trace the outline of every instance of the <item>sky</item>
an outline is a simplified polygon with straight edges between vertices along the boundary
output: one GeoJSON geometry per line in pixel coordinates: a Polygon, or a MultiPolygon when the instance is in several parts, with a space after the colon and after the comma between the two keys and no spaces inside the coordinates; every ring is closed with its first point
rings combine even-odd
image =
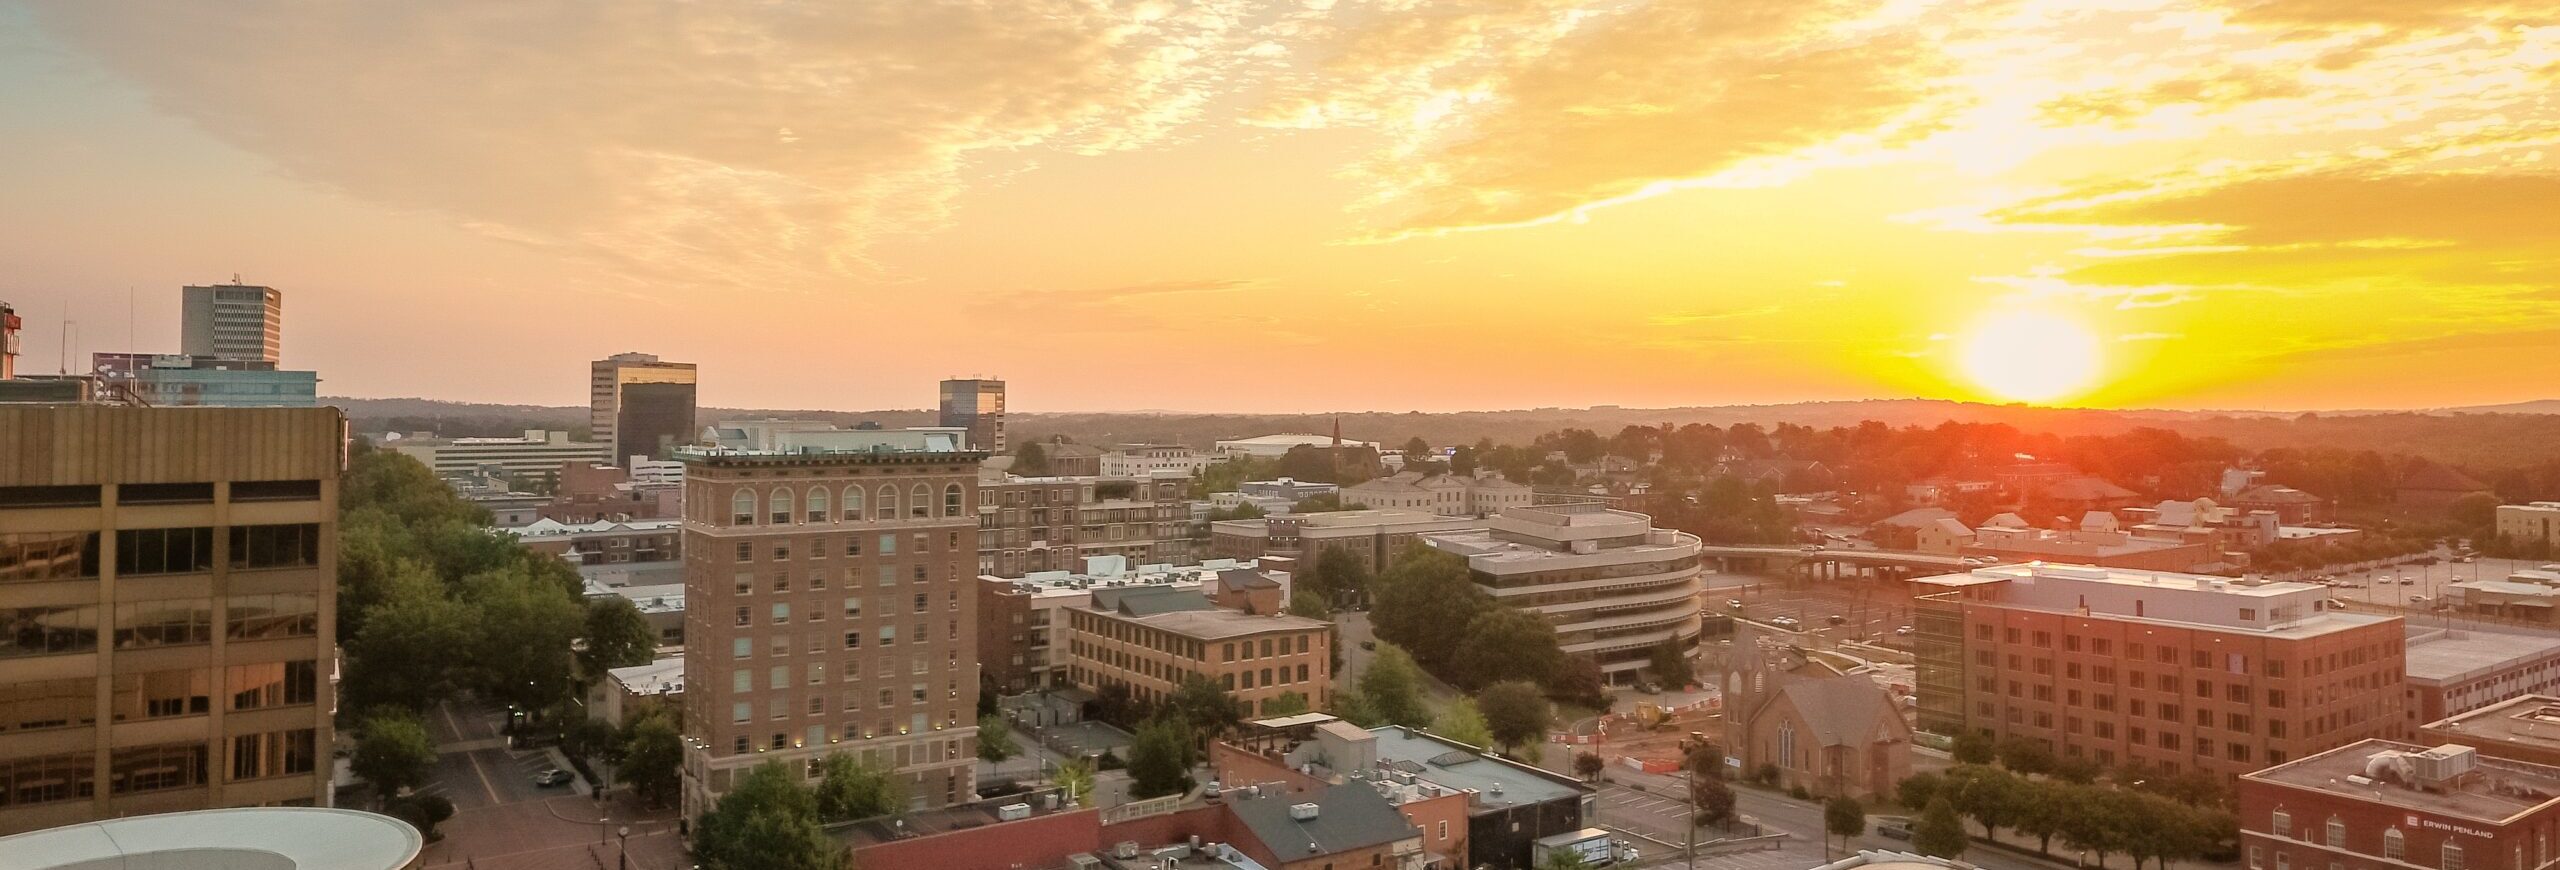
{"type": "Polygon", "coordinates": [[[0,293],[28,322],[22,370],[48,372],[91,351],[176,350],[179,286],[240,278],[285,292],[285,365],[319,370],[325,395],[581,405],[588,360],[629,350],[698,363],[708,406],[850,409],[929,406],[943,376],[1004,376],[1015,410],[1311,411],[1694,405],[1917,396],[2089,406],[2300,409],[2450,406],[2553,398],[2560,371],[2560,5],[2449,0],[2001,0],[1452,0],[829,2],[0,2],[0,293]]]}

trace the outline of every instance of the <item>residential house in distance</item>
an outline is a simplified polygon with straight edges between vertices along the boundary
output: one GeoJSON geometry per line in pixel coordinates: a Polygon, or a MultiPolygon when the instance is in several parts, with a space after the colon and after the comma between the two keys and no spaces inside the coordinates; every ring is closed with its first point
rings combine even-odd
{"type": "Polygon", "coordinates": [[[1366,509],[1298,514],[1211,522],[1210,554],[1220,558],[1243,559],[1283,556],[1311,566],[1327,549],[1346,549],[1366,561],[1373,573],[1387,569],[1407,545],[1428,534],[1484,528],[1486,521],[1411,511],[1366,509]]]}
{"type": "Polygon", "coordinates": [[[2394,504],[2410,510],[2440,511],[2465,497],[2473,495],[2495,495],[2490,486],[2448,466],[2422,460],[2405,472],[2395,486],[2394,504]]]}
{"type": "Polygon", "coordinates": [[[1891,550],[1918,550],[1917,538],[1922,529],[1934,527],[1940,520],[1958,520],[1955,511],[1940,507],[1920,507],[1910,509],[1879,520],[1867,531],[1866,536],[1880,548],[1891,550]]]}
{"type": "Polygon", "coordinates": [[[1768,766],[1777,770],[1779,787],[1801,787],[1819,795],[1844,795],[1862,799],[1890,795],[1896,784],[1911,774],[1912,732],[1895,699],[1874,678],[1862,673],[1844,674],[1784,647],[1764,648],[1748,622],[1737,622],[1724,676],[1726,742],[1745,777],[1768,766]]]}
{"type": "Polygon", "coordinates": [[[1068,625],[1068,682],[1095,692],[1123,691],[1134,700],[1152,704],[1164,702],[1184,681],[1198,676],[1219,684],[1251,713],[1261,713],[1283,694],[1297,694],[1308,707],[1321,708],[1331,701],[1331,623],[1287,615],[1256,616],[1220,609],[1199,592],[1158,585],[1094,589],[1091,604],[1063,609],[1068,625]]]}
{"type": "Polygon", "coordinates": [[[2303,525],[2328,519],[2327,500],[2313,494],[2287,486],[2269,484],[2253,486],[2227,497],[2227,505],[2243,513],[2266,511],[2274,513],[2280,523],[2288,525],[2303,525]]]}
{"type": "Polygon", "coordinates": [[[1102,475],[1102,458],[1106,451],[1100,447],[1069,442],[1043,444],[1043,449],[1048,465],[1048,477],[1093,477],[1102,475]]]}
{"type": "Polygon", "coordinates": [[[1533,488],[1512,482],[1497,474],[1475,477],[1407,471],[1366,481],[1343,489],[1340,497],[1345,504],[1358,504],[1372,509],[1416,511],[1454,517],[1485,517],[1516,507],[1530,507],[1534,499],[1533,488]]]}
{"type": "Polygon", "coordinates": [[[1919,727],[1943,734],[1966,729],[2043,741],[2062,757],[2084,757],[2106,766],[2139,762],[2170,773],[2195,770],[2231,776],[2313,755],[2362,739],[2403,732],[2405,630],[2400,617],[2331,610],[2327,587],[2163,572],[2048,564],[2001,565],[1913,581],[1943,590],[1913,599],[1919,727]]]}
{"type": "Polygon", "coordinates": [[[1939,517],[1913,531],[1913,549],[1923,553],[1954,555],[1961,553],[1974,545],[1977,539],[1977,533],[1953,517],[1939,517]]]}

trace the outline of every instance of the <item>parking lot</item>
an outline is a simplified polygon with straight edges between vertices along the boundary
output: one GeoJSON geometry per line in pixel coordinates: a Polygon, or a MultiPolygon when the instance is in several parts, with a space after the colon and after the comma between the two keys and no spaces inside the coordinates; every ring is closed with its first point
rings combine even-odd
{"type": "Polygon", "coordinates": [[[2516,571],[2540,568],[2546,562],[2485,558],[2467,563],[2441,560],[2431,565],[2388,565],[2357,571],[2327,569],[2301,574],[2281,575],[2281,579],[2300,579],[2316,583],[2312,578],[2324,573],[2332,575],[2333,597],[2355,604],[2364,603],[2423,609],[2444,599],[2446,588],[2452,583],[2479,580],[2503,580],[2516,571]]]}
{"type": "Polygon", "coordinates": [[[1711,574],[1703,605],[1708,612],[1740,616],[1764,624],[1846,640],[1859,640],[1889,646],[1908,646],[1896,630],[1909,623],[1909,582],[1867,579],[1805,580],[1750,574],[1711,574]],[[1737,601],[1743,605],[1737,610],[1731,604],[1737,601]]]}

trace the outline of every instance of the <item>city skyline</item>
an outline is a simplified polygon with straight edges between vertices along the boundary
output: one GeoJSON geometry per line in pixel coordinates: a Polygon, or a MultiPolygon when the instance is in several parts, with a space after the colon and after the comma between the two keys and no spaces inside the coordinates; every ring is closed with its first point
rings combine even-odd
{"type": "Polygon", "coordinates": [[[2560,363],[2525,352],[2560,341],[2560,183],[2545,154],[2560,137],[2560,15],[2519,4],[2347,6],[2317,3],[1720,4],[1708,12],[1667,4],[1550,2],[1500,10],[1442,5],[1397,16],[1357,3],[1235,8],[1167,4],[1129,15],[1079,6],[1043,16],[855,7],[808,14],[705,8],[647,21],[458,5],[406,11],[245,9],[131,15],[89,4],[0,6],[1,140],[11,146],[0,293],[27,320],[25,371],[53,370],[65,316],[78,322],[77,353],[177,349],[180,287],[237,274],[293,297],[293,365],[320,371],[325,395],[573,405],[585,362],[633,348],[701,364],[704,407],[925,408],[923,382],[976,371],[1011,376],[1015,410],[1661,407],[1912,396],[2111,407],[2298,409],[2443,407],[2540,399],[2560,363]],[[1114,348],[1166,346],[1218,359],[1127,379],[1114,348]],[[1283,361],[1317,377],[1265,378],[1253,396],[1223,387],[1247,359],[1283,361]],[[496,351],[451,353],[458,330],[496,351]]]}

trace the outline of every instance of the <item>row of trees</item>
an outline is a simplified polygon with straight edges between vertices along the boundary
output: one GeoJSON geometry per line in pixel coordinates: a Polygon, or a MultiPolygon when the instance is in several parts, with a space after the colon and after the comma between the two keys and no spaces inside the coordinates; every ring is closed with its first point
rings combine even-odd
{"type": "Polygon", "coordinates": [[[1984,837],[1995,837],[2003,827],[2037,839],[2040,853],[2049,854],[2055,840],[2095,854],[2102,864],[2108,854],[2132,857],[2138,870],[2147,864],[2200,859],[2228,852],[2239,835],[2236,817],[2219,807],[2201,806],[2149,791],[2051,778],[2027,777],[1986,765],[1957,765],[1942,773],[1915,774],[1898,786],[1896,798],[1906,806],[1925,807],[1914,829],[1914,845],[1922,852],[1943,857],[1958,857],[1965,847],[1964,832],[1953,820],[1960,817],[1981,825],[1984,837]]]}
{"type": "Polygon", "coordinates": [[[359,444],[342,485],[339,639],[346,651],[346,671],[341,686],[342,707],[369,716],[376,708],[393,707],[420,713],[463,692],[534,714],[554,708],[574,695],[579,674],[649,662],[655,650],[655,631],[628,601],[611,595],[586,603],[577,571],[559,558],[523,549],[512,535],[489,528],[487,512],[462,500],[416,459],[359,444]]]}

